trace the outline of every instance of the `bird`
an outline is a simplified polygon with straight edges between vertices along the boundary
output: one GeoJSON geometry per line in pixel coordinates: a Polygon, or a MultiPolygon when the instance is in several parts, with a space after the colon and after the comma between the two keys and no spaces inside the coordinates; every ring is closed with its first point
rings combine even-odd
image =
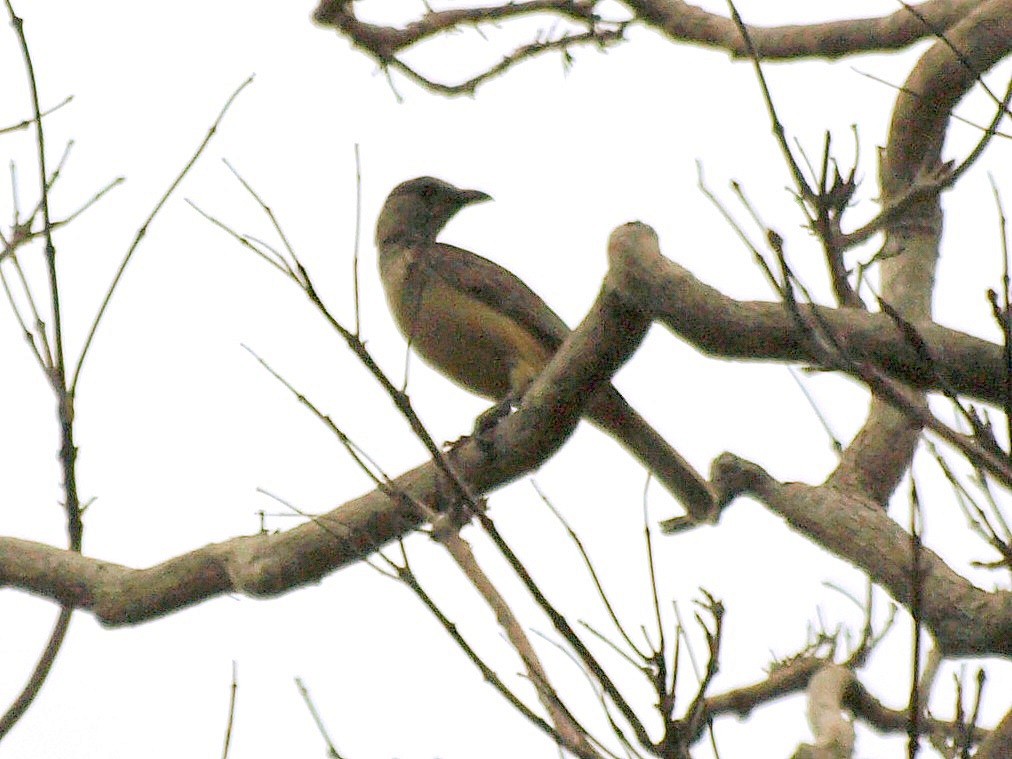
{"type": "MultiPolygon", "coordinates": [[[[428,175],[401,182],[389,194],[378,216],[375,239],[380,277],[392,315],[409,345],[424,361],[463,388],[506,406],[520,403],[525,390],[547,364],[571,331],[564,321],[515,274],[478,254],[436,240],[449,221],[464,207],[493,199],[481,190],[463,189],[428,175]]],[[[595,389],[583,410],[584,418],[616,439],[630,452],[683,504],[693,521],[709,521],[715,499],[711,487],[626,400],[611,383],[595,389]]]]}

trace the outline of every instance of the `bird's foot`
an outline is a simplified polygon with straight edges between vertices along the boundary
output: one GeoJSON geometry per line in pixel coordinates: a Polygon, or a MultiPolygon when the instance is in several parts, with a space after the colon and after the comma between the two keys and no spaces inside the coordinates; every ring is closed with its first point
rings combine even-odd
{"type": "Polygon", "coordinates": [[[491,433],[497,424],[511,413],[513,406],[513,398],[506,398],[482,413],[476,420],[473,431],[473,437],[486,453],[491,447],[493,441],[491,433]]]}
{"type": "Polygon", "coordinates": [[[443,449],[452,450],[473,438],[487,452],[492,442],[491,432],[498,423],[512,412],[512,402],[508,399],[496,404],[481,414],[476,420],[471,434],[462,436],[452,441],[443,442],[443,449]]]}
{"type": "Polygon", "coordinates": [[[507,398],[491,407],[480,415],[475,422],[474,431],[475,435],[480,436],[490,430],[511,413],[513,405],[511,399],[507,398]]]}

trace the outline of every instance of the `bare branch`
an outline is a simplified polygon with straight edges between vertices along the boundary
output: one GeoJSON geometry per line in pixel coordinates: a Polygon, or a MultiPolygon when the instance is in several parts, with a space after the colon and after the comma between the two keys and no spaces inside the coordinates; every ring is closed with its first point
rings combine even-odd
{"type": "Polygon", "coordinates": [[[317,728],[327,747],[327,756],[331,759],[343,759],[330,737],[308,690],[301,678],[295,677],[295,684],[308,709],[313,720],[317,728]]]}
{"type": "Polygon", "coordinates": [[[132,242],[122,260],[91,325],[79,356],[69,387],[72,394],[76,388],[82,369],[95,334],[120,280],[128,264],[145,236],[150,225],[182,181],[196,163],[216,133],[221,122],[238,95],[254,80],[252,76],[246,80],[230,95],[202,141],[181,171],[172,182],[138,229],[132,242]]]}
{"type": "Polygon", "coordinates": [[[232,662],[232,673],[228,714],[226,726],[225,738],[222,753],[222,759],[227,759],[230,748],[234,725],[235,711],[238,690],[237,671],[237,665],[235,661],[232,662]]]}
{"type": "Polygon", "coordinates": [[[63,606],[45,647],[32,673],[23,689],[0,719],[0,738],[6,735],[17,723],[33,702],[49,674],[65,638],[73,612],[73,607],[63,606]]]}
{"type": "Polygon", "coordinates": [[[346,36],[375,60],[386,73],[393,68],[430,91],[445,95],[472,95],[481,84],[504,73],[518,64],[551,51],[561,51],[568,60],[570,48],[586,45],[604,48],[624,41],[628,21],[605,21],[595,12],[600,0],[531,0],[481,8],[459,8],[436,11],[428,10],[422,17],[399,28],[362,22],[356,17],[353,5],[349,0],[323,0],[314,13],[314,20],[321,25],[333,27],[346,36]],[[399,53],[420,42],[464,28],[477,28],[485,24],[540,14],[564,18],[584,30],[579,32],[566,32],[555,38],[537,38],[514,49],[479,74],[454,84],[448,84],[422,74],[398,57],[399,53]]]}
{"type": "MultiPolygon", "coordinates": [[[[4,134],[17,131],[21,131],[28,128],[37,122],[35,118],[30,118],[9,126],[0,128],[0,134],[4,134]]],[[[40,113],[40,117],[43,118],[51,114],[69,104],[74,99],[72,94],[54,106],[40,113]]]]}
{"type": "MultiPolygon", "coordinates": [[[[786,521],[790,527],[846,561],[862,569],[875,582],[885,588],[896,601],[909,608],[914,597],[910,574],[911,558],[910,536],[875,503],[845,490],[828,486],[814,487],[797,483],[780,483],[758,466],[729,454],[724,454],[714,462],[715,481],[734,482],[740,493],[751,493],[786,521]]],[[[950,656],[977,655],[985,652],[1003,655],[1012,654],[1012,591],[982,591],[954,571],[932,549],[921,547],[919,564],[923,579],[920,599],[923,623],[933,634],[943,654],[950,656]]]]}

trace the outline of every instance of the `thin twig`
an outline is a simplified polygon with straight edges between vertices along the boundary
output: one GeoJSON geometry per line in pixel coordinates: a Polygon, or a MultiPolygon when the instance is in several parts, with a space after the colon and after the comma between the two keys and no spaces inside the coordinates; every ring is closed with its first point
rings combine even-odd
{"type": "Polygon", "coordinates": [[[1012,275],[1010,275],[1010,256],[1006,218],[1002,200],[993,176],[989,173],[988,177],[995,203],[998,218],[999,238],[1002,256],[1002,307],[999,323],[1003,338],[1003,354],[1005,365],[1004,385],[1005,389],[1004,410],[1007,440],[1012,449],[1012,308],[1010,308],[1010,291],[1012,291],[1012,275]]]}
{"type": "MultiPolygon", "coordinates": [[[[290,275],[301,285],[305,287],[308,280],[304,281],[298,277],[303,271],[295,254],[294,249],[273,210],[227,159],[223,159],[224,164],[243,187],[257,202],[267,217],[283,245],[289,257],[297,266],[289,269],[290,275]]],[[[272,252],[281,260],[287,264],[287,260],[277,251],[271,248],[272,252]]]]}
{"type": "Polygon", "coordinates": [[[47,366],[46,359],[35,340],[35,335],[25,322],[24,317],[19,308],[13,294],[5,271],[0,267],[0,280],[11,309],[17,320],[23,336],[43,373],[47,375],[47,366]]]}
{"type": "Polygon", "coordinates": [[[908,706],[909,721],[908,726],[908,759],[914,759],[919,750],[920,722],[922,703],[919,685],[921,649],[922,619],[922,590],[923,572],[921,566],[921,512],[919,498],[915,480],[911,477],[910,494],[910,531],[911,565],[910,571],[911,601],[910,607],[913,629],[913,638],[911,646],[911,685],[908,706]]]}
{"type": "MultiPolygon", "coordinates": [[[[618,617],[604,589],[599,576],[580,537],[533,479],[531,483],[542,502],[566,531],[570,539],[576,547],[590,575],[598,595],[602,602],[612,623],[631,650],[641,659],[647,659],[645,652],[639,650],[625,630],[618,617]]],[[[638,668],[642,665],[638,663],[633,664],[638,668]]]]}
{"type": "MultiPolygon", "coordinates": [[[[735,232],[741,241],[752,254],[753,258],[764,275],[767,281],[778,296],[783,297],[782,289],[774,274],[758,249],[745,232],[743,228],[731,214],[706,183],[704,177],[702,163],[697,160],[697,186],[704,196],[710,201],[735,232]]],[[[732,188],[737,193],[738,183],[732,181],[732,188]]]]}
{"type": "Polygon", "coordinates": [[[643,522],[645,550],[649,574],[649,579],[651,591],[651,598],[657,631],[658,641],[654,651],[658,655],[658,666],[660,679],[666,680],[666,669],[663,656],[667,646],[659,597],[658,582],[656,570],[656,561],[653,548],[653,540],[647,508],[647,490],[650,482],[649,477],[647,483],[644,487],[643,500],[643,522]]]}
{"type": "Polygon", "coordinates": [[[551,725],[535,713],[514,694],[491,668],[479,657],[477,653],[463,637],[454,623],[450,621],[418,582],[408,564],[402,543],[401,545],[403,564],[396,564],[383,554],[380,555],[397,574],[399,579],[411,589],[454,641],[480,671],[484,679],[490,683],[522,716],[549,736],[559,745],[563,745],[563,738],[551,725]]]}
{"type": "Polygon", "coordinates": [[[1012,100],[1012,78],[1009,83],[992,120],[977,143],[958,166],[954,168],[949,164],[944,164],[925,176],[919,176],[898,196],[874,218],[858,229],[843,236],[840,241],[841,247],[846,248],[852,247],[865,241],[903,213],[915,202],[938,193],[952,186],[976,161],[982,155],[992,139],[999,134],[998,127],[1008,110],[1009,104],[1012,100]]]}
{"type": "MultiPolygon", "coordinates": [[[[626,753],[628,759],[632,757],[640,757],[641,753],[630,742],[613,716],[602,688],[582,665],[574,653],[557,640],[535,630],[534,634],[559,651],[574,664],[587,681],[594,693],[612,732],[621,744],[626,753]]],[[[596,747],[600,751],[613,759],[618,759],[617,755],[592,736],[587,733],[589,739],[596,747]]]]}
{"type": "MultiPolygon", "coordinates": [[[[47,382],[53,387],[54,392],[59,392],[56,387],[52,386],[53,370],[55,363],[55,358],[51,349],[45,322],[38,309],[32,289],[17,256],[11,256],[10,260],[17,276],[18,281],[32,318],[33,327],[30,333],[33,337],[31,343],[40,356],[47,382]]],[[[24,323],[23,317],[19,314],[19,322],[24,323]]]]}
{"type": "Polygon", "coordinates": [[[342,755],[338,752],[324,725],[322,718],[317,710],[309,692],[301,678],[296,677],[294,681],[297,688],[306,705],[317,728],[327,747],[327,756],[331,759],[343,759],[342,755]]]}
{"type": "MultiPolygon", "coordinates": [[[[50,283],[57,349],[53,370],[48,377],[57,399],[61,434],[60,461],[63,477],[64,507],[66,515],[69,549],[80,553],[83,533],[74,469],[76,454],[72,432],[72,407],[65,383],[58,291],[55,266],[55,246],[53,242],[48,199],[48,188],[45,158],[45,138],[34,67],[22,19],[16,13],[10,1],[4,1],[21,50],[30,91],[36,138],[35,142],[40,179],[43,226],[47,266],[50,283]]],[[[7,734],[32,704],[51,670],[52,665],[65,640],[73,609],[63,605],[44,650],[24,687],[0,720],[0,737],[7,734]]]]}
{"type": "Polygon", "coordinates": [[[1006,90],[990,123],[974,147],[953,171],[947,181],[946,186],[952,186],[962,177],[984,152],[986,148],[998,133],[998,127],[1009,111],[1009,105],[1012,100],[1012,78],[1010,78],[1006,90]]]}
{"type": "Polygon", "coordinates": [[[798,376],[798,372],[792,368],[788,368],[788,373],[795,382],[801,392],[830,440],[833,449],[837,456],[841,455],[843,451],[843,445],[839,438],[833,432],[828,420],[821,411],[808,389],[798,376]]]}
{"type": "MultiPolygon", "coordinates": [[[[728,0],[731,17],[743,39],[756,75],[771,123],[772,130],[793,178],[800,197],[805,198],[811,198],[814,194],[791,151],[786,139],[784,127],[778,115],[761,66],[761,60],[745,24],[732,0],[728,0]]],[[[810,224],[814,221],[805,209],[810,224]]]]}
{"type": "Polygon", "coordinates": [[[248,352],[261,366],[294,395],[298,402],[304,406],[336,436],[352,459],[359,467],[377,486],[381,486],[384,482],[389,483],[390,479],[375,460],[356,444],[350,438],[332,419],[315,405],[306,395],[301,392],[249,346],[242,344],[242,348],[248,352]]]}
{"type": "Polygon", "coordinates": [[[645,726],[618,687],[579,637],[565,618],[549,601],[533,578],[491,521],[483,512],[479,511],[474,516],[512,568],[542,611],[546,614],[558,633],[569,642],[580,659],[601,685],[609,698],[633,730],[640,744],[644,746],[652,745],[645,726]]]}
{"type": "MultiPolygon", "coordinates": [[[[308,272],[290,244],[271,208],[253,187],[229,164],[230,169],[247,192],[259,205],[281,237],[291,262],[285,260],[274,265],[298,286],[324,319],[341,337],[363,365],[368,369],[394,403],[416,436],[423,444],[434,462],[466,507],[473,511],[480,511],[478,500],[469,490],[453,469],[448,460],[415,411],[408,395],[394,386],[359,338],[332,315],[317,291],[308,272]]],[[[251,248],[257,250],[247,239],[221,223],[221,228],[251,248]]],[[[269,261],[263,251],[258,251],[259,255],[269,261]]]]}
{"type": "MultiPolygon", "coordinates": [[[[444,547],[495,614],[514,649],[520,656],[539,695],[565,745],[580,756],[588,757],[592,756],[586,743],[587,737],[549,683],[543,667],[507,603],[477,563],[468,545],[460,538],[455,529],[446,526],[440,515],[422,503],[411,499],[415,507],[433,526],[433,537],[444,547]]],[[[382,481],[370,467],[380,470],[342,431],[305,396],[248,347],[243,346],[268,371],[297,397],[299,401],[334,432],[356,462],[381,490],[392,498],[407,498],[406,494],[396,490],[384,474],[382,481]]]]}
{"type": "Polygon", "coordinates": [[[233,731],[238,688],[237,671],[237,664],[233,659],[232,666],[232,673],[230,691],[230,696],[228,709],[224,742],[222,754],[222,759],[227,759],[229,753],[233,731]]]}
{"type": "MultiPolygon", "coordinates": [[[[37,122],[34,117],[22,121],[16,124],[0,128],[0,134],[4,134],[16,131],[20,131],[28,128],[37,122]]],[[[56,105],[41,113],[39,117],[43,118],[51,114],[67,105],[73,100],[74,96],[70,95],[56,105]]]]}
{"type": "Polygon", "coordinates": [[[354,149],[356,180],[356,208],[352,266],[353,280],[353,300],[355,329],[354,333],[358,338],[361,334],[360,313],[359,270],[359,258],[362,209],[362,181],[361,164],[359,144],[355,142],[354,149]]]}
{"type": "MultiPolygon", "coordinates": [[[[1000,535],[984,510],[952,470],[936,446],[930,441],[926,441],[928,450],[950,484],[957,504],[973,532],[990,545],[1012,565],[1012,548],[1006,524],[1004,537],[1000,535]]],[[[989,497],[989,502],[999,516],[1001,512],[989,497]]],[[[977,471],[982,481],[984,472],[978,467],[977,471]]],[[[981,488],[987,497],[991,494],[986,488],[981,488]]],[[[999,520],[999,527],[1004,523],[999,520]]]]}
{"type": "Polygon", "coordinates": [[[522,45],[503,57],[499,63],[472,77],[457,84],[448,85],[428,78],[409,66],[398,58],[391,58],[381,64],[384,69],[393,68],[427,89],[438,94],[455,96],[462,95],[473,96],[478,87],[484,83],[499,76],[524,61],[554,50],[567,52],[570,47],[593,44],[601,48],[625,41],[625,32],[629,22],[621,22],[613,29],[595,29],[581,33],[564,35],[559,39],[522,45]]]}
{"type": "Polygon", "coordinates": [[[220,220],[204,210],[191,200],[187,199],[186,202],[199,214],[212,224],[221,229],[231,236],[241,245],[252,252],[271,266],[283,274],[294,279],[295,274],[273,248],[266,246],[266,250],[260,247],[263,243],[249,236],[239,234],[220,220]]]}
{"type": "MultiPolygon", "coordinates": [[[[867,78],[877,83],[885,86],[896,92],[915,98],[922,98],[923,94],[903,85],[898,85],[888,80],[871,73],[862,70],[855,67],[851,67],[852,71],[860,76],[867,78]]],[[[957,121],[980,131],[984,131],[986,128],[976,122],[952,112],[949,116],[952,120],[957,121]]],[[[996,135],[1007,139],[1012,139],[1012,134],[999,131],[996,135]]]]}
{"type": "Polygon", "coordinates": [[[254,80],[251,75],[230,95],[201,142],[179,174],[175,178],[142,223],[118,268],[87,334],[70,385],[70,392],[74,394],[85,361],[99,325],[123,274],[149,227],[163,207],[206,149],[227,112],[237,97],[254,80]]]}
{"type": "MultiPolygon", "coordinates": [[[[940,41],[950,50],[960,63],[975,79],[985,92],[995,103],[999,102],[998,98],[983,80],[980,71],[976,69],[964,52],[955,46],[945,33],[945,30],[937,27],[913,5],[900,0],[900,4],[912,15],[916,18],[940,41]]],[[[1002,108],[1007,110],[1007,102],[1002,108]]]]}
{"type": "Polygon", "coordinates": [[[31,705],[49,674],[56,657],[65,639],[73,612],[71,607],[61,607],[59,616],[45,648],[25,686],[0,719],[0,739],[7,735],[31,705]]]}

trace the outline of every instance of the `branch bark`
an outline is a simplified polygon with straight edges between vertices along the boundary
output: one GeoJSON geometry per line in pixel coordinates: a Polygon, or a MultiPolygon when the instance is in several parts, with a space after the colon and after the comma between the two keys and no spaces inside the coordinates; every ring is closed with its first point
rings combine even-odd
{"type": "MultiPolygon", "coordinates": [[[[827,485],[815,487],[798,483],[780,483],[755,464],[724,453],[714,462],[713,481],[734,483],[738,494],[752,494],[793,529],[864,572],[901,604],[909,608],[913,594],[911,571],[913,565],[910,536],[872,500],[857,493],[827,485]]],[[[921,592],[921,620],[933,634],[942,653],[949,656],[1012,656],[1012,591],[982,591],[957,573],[928,547],[919,548],[921,592]]]]}
{"type": "MultiPolygon", "coordinates": [[[[932,0],[916,6],[917,15],[904,7],[887,16],[810,24],[769,27],[747,26],[748,32],[762,60],[817,58],[832,59],[863,52],[901,49],[934,34],[933,30],[944,31],[964,17],[978,4],[975,0],[932,0]]],[[[623,0],[625,4],[641,19],[676,42],[692,42],[725,50],[735,57],[749,57],[749,52],[738,30],[730,18],[705,11],[681,0],[623,0]]]]}
{"type": "MultiPolygon", "coordinates": [[[[241,537],[197,549],[147,569],[133,569],[17,538],[0,538],[0,587],[15,587],[91,612],[106,626],[136,624],[228,592],[270,597],[318,580],[341,567],[361,559],[421,525],[425,518],[412,503],[419,502],[432,512],[447,509],[448,494],[456,492],[437,465],[429,462],[393,480],[384,490],[403,496],[388,496],[378,489],[286,532],[241,537]]],[[[479,440],[466,439],[446,454],[449,465],[469,492],[477,496],[496,488],[537,467],[561,446],[578,424],[589,389],[607,381],[638,347],[651,323],[649,317],[617,290],[620,274],[610,274],[587,318],[570,336],[526,394],[520,407],[479,440]]],[[[636,242],[657,244],[652,234],[634,237],[636,242]]]]}
{"type": "MultiPolygon", "coordinates": [[[[445,507],[451,488],[431,461],[393,480],[387,489],[410,498],[389,497],[378,489],[283,533],[245,536],[200,548],[151,568],[133,569],[16,538],[0,538],[0,586],[16,587],[92,613],[106,626],[134,624],[231,592],[270,597],[316,581],[417,528],[424,520],[411,503],[415,499],[435,511],[445,507]]],[[[726,310],[740,319],[755,314],[785,335],[796,329],[781,304],[735,304],[660,254],[652,230],[636,222],[616,230],[634,244],[615,247],[608,276],[591,311],[532,386],[518,410],[492,429],[480,443],[469,438],[447,453],[450,466],[475,496],[491,491],[540,465],[560,446],[578,423],[587,389],[609,378],[637,348],[651,322],[646,303],[665,321],[692,335],[714,334],[705,325],[708,317],[726,310]]],[[[909,538],[880,509],[870,516],[867,501],[834,488],[769,485],[770,504],[801,532],[865,570],[901,601],[908,598],[909,538]]],[[[926,576],[940,578],[926,595],[930,602],[942,589],[958,594],[954,608],[926,602],[926,621],[938,623],[937,637],[949,653],[1008,652],[1012,638],[1012,600],[976,589],[938,560],[926,576]]],[[[890,324],[885,316],[821,309],[842,326],[864,325],[867,332],[840,330],[859,344],[863,338],[884,351],[888,341],[879,334],[890,324]]],[[[929,339],[1000,355],[1000,348],[930,325],[924,330],[929,339]]],[[[725,503],[740,492],[741,474],[726,467],[727,455],[716,462],[713,479],[725,503]]],[[[742,338],[743,329],[728,329],[729,340],[764,341],[755,334],[742,338]]],[[[785,340],[777,350],[802,350],[803,342],[785,340]]],[[[896,350],[904,346],[901,336],[894,336],[896,350]]]]}

